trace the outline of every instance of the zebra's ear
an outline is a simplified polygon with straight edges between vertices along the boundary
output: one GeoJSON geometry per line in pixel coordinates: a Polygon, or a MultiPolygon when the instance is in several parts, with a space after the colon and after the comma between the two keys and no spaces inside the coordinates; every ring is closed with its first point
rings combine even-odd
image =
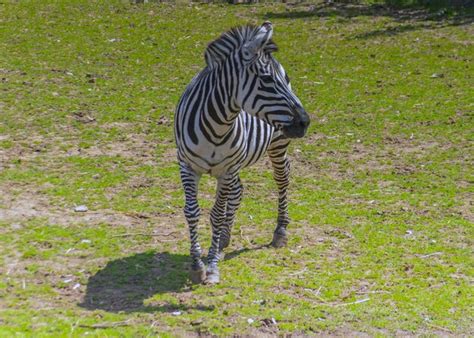
{"type": "Polygon", "coordinates": [[[245,54],[247,54],[252,57],[259,53],[259,51],[263,50],[267,44],[267,43],[271,41],[273,30],[272,24],[270,22],[266,21],[257,29],[256,33],[244,46],[244,50],[245,54]]]}

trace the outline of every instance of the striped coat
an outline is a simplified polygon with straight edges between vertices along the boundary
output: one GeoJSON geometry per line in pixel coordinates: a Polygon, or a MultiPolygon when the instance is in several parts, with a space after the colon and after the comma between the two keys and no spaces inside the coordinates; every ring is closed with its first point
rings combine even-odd
{"type": "Polygon", "coordinates": [[[279,190],[279,208],[278,219],[273,241],[274,247],[286,244],[286,227],[288,223],[287,206],[287,194],[289,163],[286,154],[290,138],[303,137],[309,124],[309,119],[299,100],[292,91],[285,71],[272,54],[277,48],[271,38],[273,30],[271,24],[267,22],[260,26],[245,26],[232,29],[210,44],[205,53],[206,67],[194,77],[185,90],[177,106],[175,116],[175,133],[181,177],[186,199],[184,211],[190,229],[192,266],[191,277],[196,282],[216,283],[220,280],[217,265],[222,250],[229,244],[231,230],[243,190],[238,173],[241,169],[254,163],[267,153],[271,158],[279,190]],[[218,179],[216,202],[211,212],[212,242],[209,252],[207,272],[201,258],[201,250],[196,229],[200,211],[197,199],[198,182],[202,174],[210,174],[218,179]]]}

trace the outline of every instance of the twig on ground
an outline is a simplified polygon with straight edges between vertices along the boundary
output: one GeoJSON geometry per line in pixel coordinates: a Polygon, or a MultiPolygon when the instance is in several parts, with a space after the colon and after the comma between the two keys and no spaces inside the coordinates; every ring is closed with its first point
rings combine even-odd
{"type": "Polygon", "coordinates": [[[427,323],[427,325],[433,328],[444,331],[450,333],[454,333],[449,329],[444,327],[429,323],[427,323]]]}
{"type": "Polygon", "coordinates": [[[307,271],[307,270],[306,266],[303,270],[288,274],[291,276],[294,276],[302,274],[307,271]]]}
{"type": "Polygon", "coordinates": [[[249,245],[253,245],[252,244],[249,239],[245,236],[243,234],[243,228],[241,225],[240,230],[240,235],[241,239],[245,240],[249,245]]]}
{"type": "Polygon", "coordinates": [[[423,258],[428,258],[434,256],[438,256],[443,254],[443,252],[435,252],[430,254],[424,255],[416,255],[420,258],[425,259],[423,258]]]}
{"type": "Polygon", "coordinates": [[[100,329],[105,328],[109,328],[123,326],[128,326],[130,320],[126,320],[126,321],[115,322],[107,323],[101,323],[89,325],[84,324],[80,324],[77,326],[81,327],[86,328],[100,329]]]}
{"type": "Polygon", "coordinates": [[[317,291],[316,290],[315,296],[319,296],[320,292],[322,288],[322,286],[320,286],[317,291]]]}
{"type": "Polygon", "coordinates": [[[136,232],[134,233],[126,233],[114,235],[111,237],[125,237],[140,236],[159,237],[167,237],[178,233],[176,232],[172,232],[164,234],[145,233],[143,232],[136,232]]]}
{"type": "Polygon", "coordinates": [[[376,290],[372,291],[359,291],[355,293],[357,294],[361,294],[359,295],[366,294],[391,294],[391,292],[382,290],[376,290]]]}
{"type": "Polygon", "coordinates": [[[311,292],[313,295],[315,297],[320,301],[324,303],[327,303],[327,301],[320,296],[320,292],[322,288],[322,286],[321,285],[315,293],[313,289],[306,288],[305,290],[311,292]]]}
{"type": "Polygon", "coordinates": [[[366,302],[370,300],[370,298],[365,298],[353,302],[345,303],[327,303],[327,305],[330,305],[336,307],[342,306],[346,306],[351,305],[358,304],[366,302]]]}
{"type": "Polygon", "coordinates": [[[138,213],[129,212],[131,213],[126,213],[124,214],[130,217],[138,218],[143,219],[148,219],[152,217],[146,214],[138,213]]]}

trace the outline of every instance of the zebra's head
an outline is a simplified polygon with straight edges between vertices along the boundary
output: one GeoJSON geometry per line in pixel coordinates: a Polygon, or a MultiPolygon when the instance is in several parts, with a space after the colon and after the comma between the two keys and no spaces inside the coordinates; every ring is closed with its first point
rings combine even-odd
{"type": "Polygon", "coordinates": [[[233,106],[261,119],[282,131],[284,135],[290,138],[297,138],[305,136],[310,120],[299,99],[292,91],[289,78],[281,64],[271,54],[278,49],[272,38],[273,28],[271,22],[266,22],[259,26],[242,26],[231,30],[209,45],[205,55],[206,61],[209,67],[220,67],[223,75],[229,85],[230,94],[233,106]]]}

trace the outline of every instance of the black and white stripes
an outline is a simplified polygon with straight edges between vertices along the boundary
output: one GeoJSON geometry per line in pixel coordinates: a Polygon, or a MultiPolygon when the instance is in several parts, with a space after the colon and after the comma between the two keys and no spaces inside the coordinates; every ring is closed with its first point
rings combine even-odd
{"type": "Polygon", "coordinates": [[[245,26],[232,29],[210,44],[205,53],[206,66],[189,84],[178,103],[175,116],[175,134],[182,181],[185,194],[185,204],[184,211],[189,227],[191,241],[192,279],[196,282],[218,283],[219,275],[217,265],[221,251],[228,245],[236,211],[239,206],[243,189],[238,174],[241,169],[254,163],[267,152],[274,166],[274,176],[279,189],[278,220],[272,244],[277,247],[286,244],[286,228],[288,224],[287,195],[289,164],[286,154],[290,138],[300,137],[304,135],[309,124],[309,118],[298,99],[291,90],[288,77],[283,68],[271,54],[277,49],[271,38],[273,26],[267,22],[260,26],[245,26]],[[201,258],[201,250],[196,229],[200,213],[197,198],[199,178],[205,172],[217,178],[218,182],[215,204],[211,211],[212,241],[209,252],[207,273],[201,258]]]}

